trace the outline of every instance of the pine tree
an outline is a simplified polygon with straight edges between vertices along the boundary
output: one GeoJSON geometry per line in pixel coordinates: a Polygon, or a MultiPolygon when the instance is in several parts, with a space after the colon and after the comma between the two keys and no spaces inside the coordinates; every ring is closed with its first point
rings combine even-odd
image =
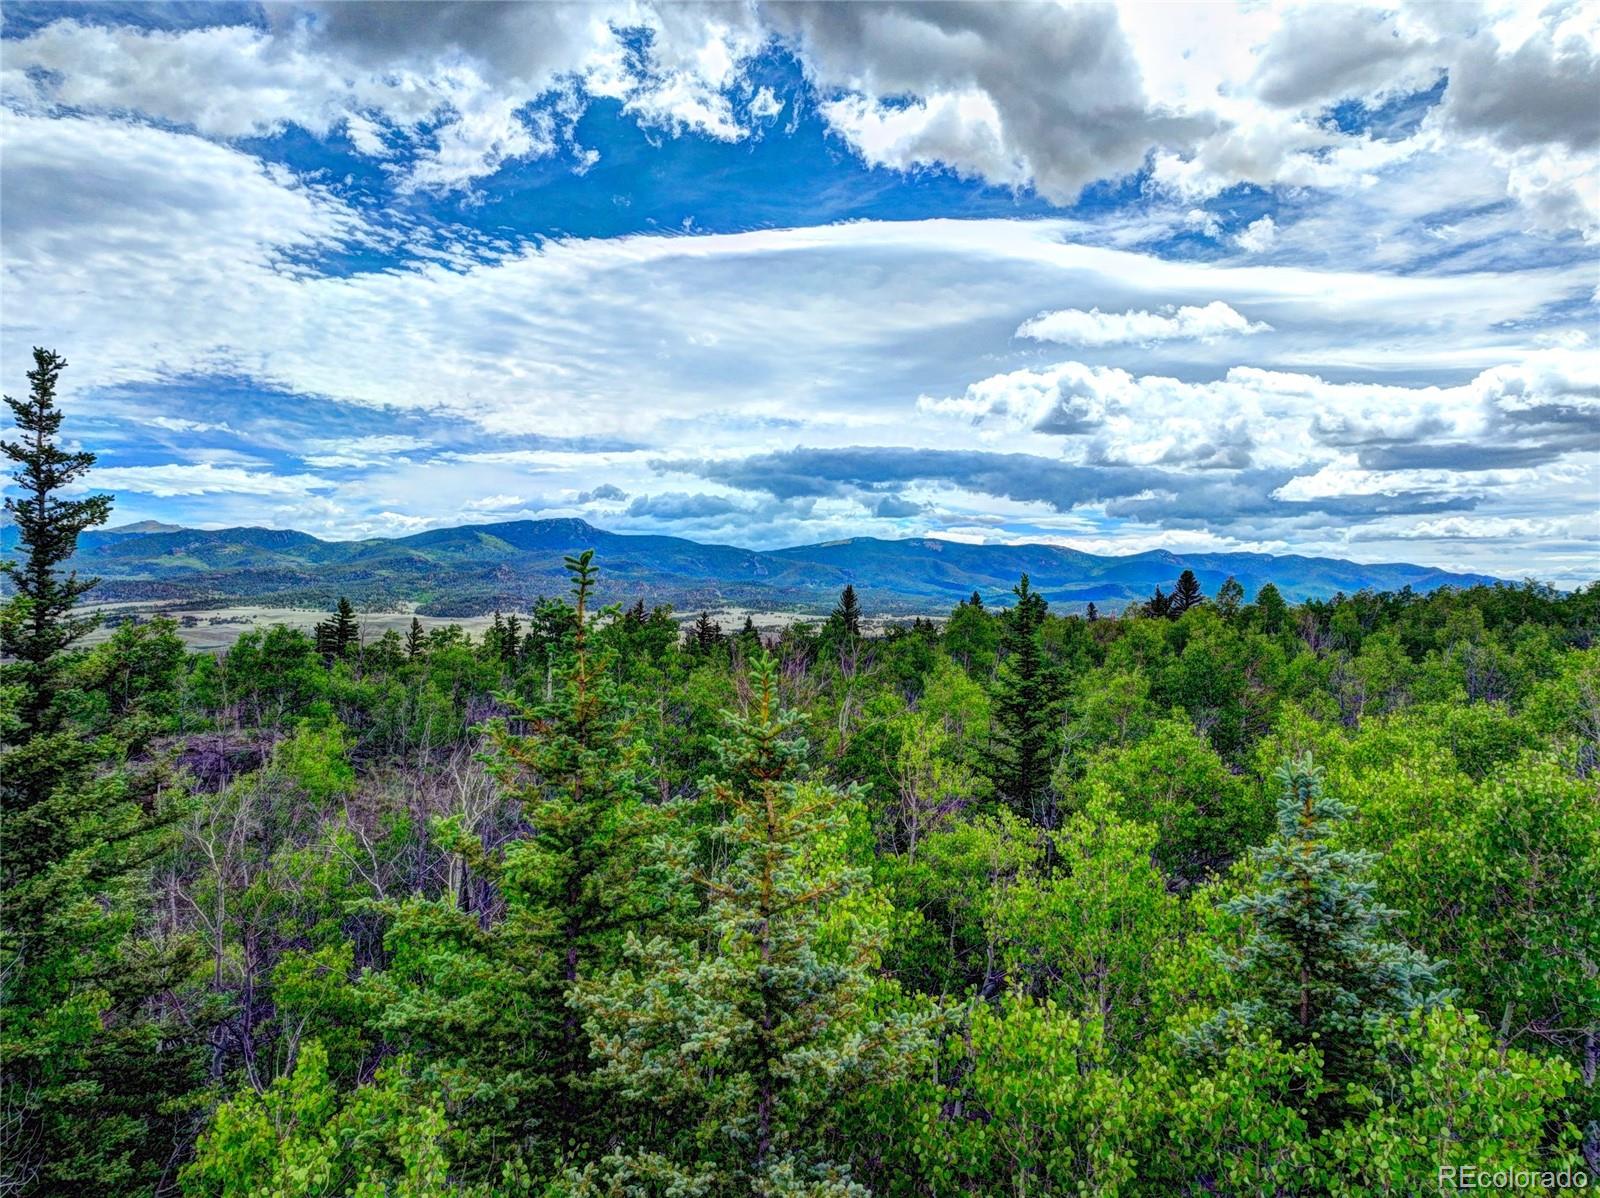
{"type": "Polygon", "coordinates": [[[984,609],[984,603],[978,591],[974,590],[968,602],[971,607],[980,610],[984,609]]]}
{"type": "Polygon", "coordinates": [[[1086,610],[1086,620],[1091,623],[1097,621],[1099,617],[1098,610],[1096,604],[1092,601],[1088,603],[1086,610]]]}
{"type": "Polygon", "coordinates": [[[407,635],[406,644],[406,654],[408,659],[413,661],[423,654],[425,642],[424,631],[419,619],[414,616],[407,635]]]}
{"type": "Polygon", "coordinates": [[[330,664],[334,659],[348,656],[351,651],[359,647],[360,637],[359,628],[353,608],[346,597],[341,596],[332,617],[315,625],[314,638],[317,651],[330,664]]]}
{"type": "Polygon", "coordinates": [[[514,670],[517,666],[522,639],[522,624],[514,612],[506,618],[501,646],[501,656],[503,661],[514,670]]]}
{"type": "Polygon", "coordinates": [[[92,453],[64,451],[57,440],[63,414],[54,406],[57,381],[67,362],[53,351],[33,349],[35,368],[28,372],[31,393],[25,402],[4,396],[22,440],[0,442],[0,450],[20,467],[12,476],[23,497],[5,499],[4,508],[15,521],[23,554],[21,560],[0,562],[0,570],[16,589],[0,627],[0,654],[16,659],[15,677],[25,688],[20,714],[22,733],[46,732],[55,722],[50,713],[59,653],[96,625],[97,619],[73,614],[77,600],[99,580],[77,578],[75,571],[63,574],[59,568],[74,554],[80,533],[107,520],[113,498],[102,494],[76,500],[63,498],[60,491],[83,476],[97,460],[92,453]]]}
{"type": "Polygon", "coordinates": [[[1152,596],[1144,605],[1145,614],[1154,618],[1167,618],[1171,612],[1171,599],[1164,594],[1161,588],[1157,585],[1152,596]]]}
{"type": "Polygon", "coordinates": [[[1335,847],[1336,833],[1351,812],[1348,806],[1325,793],[1322,774],[1308,755],[1283,765],[1275,774],[1283,789],[1277,808],[1278,831],[1269,843],[1252,854],[1261,870],[1256,888],[1229,903],[1228,910],[1250,918],[1250,936],[1242,948],[1223,961],[1247,996],[1219,1012],[1200,1036],[1215,1043],[1233,1024],[1268,1032],[1286,1046],[1298,1048],[1314,1043],[1323,1055],[1323,1076],[1338,1085],[1356,1079],[1371,1044],[1372,1023],[1382,1016],[1437,1005],[1448,996],[1439,983],[1437,967],[1416,951],[1382,935],[1395,913],[1376,903],[1371,873],[1375,855],[1335,847]]]}
{"type": "Polygon", "coordinates": [[[1005,655],[998,669],[994,685],[991,736],[986,765],[997,792],[1021,815],[1047,827],[1054,826],[1054,805],[1050,796],[1051,778],[1059,745],[1060,678],[1046,651],[1041,633],[1048,604],[1032,587],[1025,573],[1014,591],[1017,601],[1005,621],[1001,644],[1005,655]]]}
{"type": "Polygon", "coordinates": [[[859,637],[861,633],[860,621],[861,611],[853,585],[848,583],[841,593],[839,601],[832,613],[830,618],[845,636],[853,638],[859,637]]]}
{"type": "Polygon", "coordinates": [[[689,634],[690,641],[697,653],[703,656],[710,656],[722,648],[725,642],[725,637],[721,626],[711,618],[709,612],[703,610],[699,615],[689,634]]]}
{"type": "Polygon", "coordinates": [[[1169,615],[1175,618],[1192,608],[1202,604],[1205,600],[1197,578],[1192,570],[1186,568],[1180,576],[1169,603],[1169,615]]]}
{"type": "Polygon", "coordinates": [[[0,1043],[0,1191],[53,1195],[149,1191],[176,1120],[160,1105],[184,1091],[190,1058],[181,1036],[168,1039],[140,1012],[144,998],[173,982],[167,971],[186,967],[181,955],[126,952],[138,908],[142,867],[164,847],[171,814],[156,796],[160,774],[112,764],[142,754],[147,736],[118,724],[102,734],[76,724],[66,711],[62,653],[95,622],[75,614],[75,603],[94,582],[61,571],[83,530],[108,518],[110,496],[68,501],[59,491],[84,476],[95,457],[61,450],[54,394],[63,359],[36,348],[28,402],[6,399],[24,439],[0,445],[19,468],[13,475],[23,498],[5,500],[20,529],[21,559],[3,566],[16,591],[0,611],[0,648],[14,660],[0,668],[0,1003],[5,1018],[0,1043]]]}
{"type": "Polygon", "coordinates": [[[568,628],[551,642],[555,656],[549,698],[527,706],[505,694],[515,718],[490,722],[488,765],[504,796],[518,804],[524,834],[493,851],[454,817],[436,826],[437,840],[498,896],[491,910],[471,910],[464,884],[436,900],[417,898],[391,908],[394,925],[385,942],[392,965],[372,983],[389,1010],[390,1041],[427,1064],[424,1076],[453,1078],[464,1097],[451,1108],[459,1162],[473,1180],[498,1179],[502,1165],[518,1161],[543,1169],[561,1154],[582,1153],[607,1132],[603,1096],[584,1084],[592,1066],[576,1012],[564,997],[574,984],[616,964],[626,931],[658,929],[673,916],[682,864],[653,840],[661,827],[661,811],[644,800],[655,793],[647,748],[635,730],[618,689],[609,638],[595,636],[592,602],[597,572],[590,551],[566,559],[574,602],[566,607],[568,628]]]}
{"type": "Polygon", "coordinates": [[[750,664],[751,701],[748,715],[726,714],[728,736],[718,744],[712,799],[727,814],[718,838],[726,844],[726,863],[712,876],[697,875],[708,903],[694,936],[631,941],[625,967],[575,990],[601,1068],[598,1080],[643,1111],[623,1148],[571,1178],[580,1194],[690,1193],[719,1198],[756,1194],[858,1195],[845,1162],[831,1157],[846,1094],[905,1068],[917,1024],[886,1022],[873,1013],[874,964],[887,932],[881,909],[863,901],[870,876],[842,853],[853,795],[801,777],[805,743],[791,735],[795,718],[778,707],[776,664],[764,651],[750,664]]]}
{"type": "Polygon", "coordinates": [[[759,632],[755,625],[751,616],[747,614],[744,624],[737,636],[739,651],[744,661],[752,661],[762,648],[762,640],[759,632]]]}

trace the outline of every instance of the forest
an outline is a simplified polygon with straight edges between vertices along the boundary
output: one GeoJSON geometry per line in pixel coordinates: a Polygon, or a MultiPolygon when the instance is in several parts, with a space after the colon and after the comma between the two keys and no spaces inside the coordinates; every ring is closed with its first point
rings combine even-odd
{"type": "Polygon", "coordinates": [[[1125,612],[1058,615],[1023,576],[1005,606],[980,600],[870,636],[852,587],[830,616],[766,635],[639,604],[595,608],[602,560],[585,551],[565,561],[571,587],[471,638],[454,627],[368,638],[347,602],[310,636],[281,626],[246,632],[226,653],[187,654],[168,619],[128,622],[88,647],[90,581],[62,570],[80,533],[108,519],[110,498],[91,494],[93,457],[62,436],[54,355],[40,354],[27,400],[12,400],[19,551],[5,566],[0,957],[0,1192],[17,1195],[480,1196],[1412,1195],[1506,1181],[1517,1193],[1575,1193],[1600,1171],[1600,583],[1571,593],[1536,584],[1357,594],[1290,606],[1274,586],[1202,594],[1191,576],[1125,612]]]}

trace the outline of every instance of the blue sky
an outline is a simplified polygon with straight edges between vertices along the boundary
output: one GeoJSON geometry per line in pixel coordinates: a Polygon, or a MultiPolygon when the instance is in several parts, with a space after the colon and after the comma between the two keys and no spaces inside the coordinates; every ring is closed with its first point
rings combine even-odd
{"type": "Polygon", "coordinates": [[[338,539],[544,515],[580,515],[603,527],[768,547],[858,534],[1055,542],[1107,553],[1160,547],[1320,553],[1582,581],[1600,574],[1600,367],[1596,346],[1600,25],[1594,5],[1437,5],[671,4],[7,4],[0,47],[1,375],[20,394],[32,344],[56,347],[71,361],[62,398],[73,435],[101,456],[95,482],[117,496],[116,519],[293,527],[338,539]]]}

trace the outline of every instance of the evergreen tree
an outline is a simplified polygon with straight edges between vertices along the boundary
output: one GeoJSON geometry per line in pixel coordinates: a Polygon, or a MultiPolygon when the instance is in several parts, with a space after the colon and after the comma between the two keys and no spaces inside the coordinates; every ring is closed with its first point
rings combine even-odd
{"type": "Polygon", "coordinates": [[[61,491],[84,475],[95,462],[95,454],[63,450],[57,440],[63,414],[54,406],[57,381],[67,362],[53,351],[33,349],[34,369],[28,372],[31,393],[26,401],[4,396],[22,440],[0,442],[0,450],[19,467],[12,475],[22,498],[6,497],[4,507],[17,524],[22,559],[0,562],[0,570],[16,589],[0,623],[0,655],[16,659],[13,678],[24,686],[20,732],[46,732],[55,724],[50,714],[59,653],[96,625],[95,618],[74,615],[77,600],[99,580],[77,578],[75,571],[64,573],[59,569],[75,552],[79,534],[107,521],[113,498],[102,494],[76,500],[63,498],[61,491]]]}
{"type": "Polygon", "coordinates": [[[333,643],[336,654],[341,657],[346,656],[359,647],[359,628],[352,606],[346,597],[341,596],[338,602],[332,623],[333,643]]]}
{"type": "Polygon", "coordinates": [[[13,475],[23,497],[5,501],[20,530],[21,559],[3,564],[16,592],[0,610],[0,647],[12,661],[0,668],[0,1005],[0,1191],[55,1195],[149,1191],[164,1155],[161,1140],[178,1134],[173,1110],[162,1106],[184,1092],[191,1062],[184,1040],[143,1018],[142,1002],[186,966],[181,953],[128,950],[142,891],[142,868],[163,846],[170,813],[155,795],[161,777],[149,769],[112,768],[112,762],[141,754],[150,730],[125,703],[108,731],[74,722],[62,652],[94,624],[74,611],[77,599],[94,583],[61,571],[83,530],[108,518],[110,496],[68,501],[59,491],[84,476],[95,458],[62,450],[54,394],[63,359],[36,348],[28,402],[6,399],[24,439],[0,445],[19,469],[13,475]]]}
{"type": "Polygon", "coordinates": [[[1433,964],[1411,947],[1384,938],[1384,931],[1395,913],[1376,903],[1371,875],[1375,855],[1335,847],[1339,825],[1351,815],[1348,806],[1325,793],[1321,772],[1308,756],[1284,764],[1275,775],[1283,788],[1277,809],[1278,832],[1266,846],[1252,852],[1261,872],[1256,888],[1232,901],[1227,909],[1250,919],[1250,935],[1241,949],[1223,960],[1246,996],[1218,1013],[1201,1035],[1215,1040],[1231,1023],[1269,1034],[1293,1049],[1315,1044],[1323,1056],[1323,1076],[1336,1086],[1356,1080],[1372,1040],[1373,1024],[1381,1017],[1440,1004],[1446,997],[1433,964]]]}
{"type": "Polygon", "coordinates": [[[424,631],[419,619],[414,616],[407,635],[406,644],[406,655],[409,660],[415,660],[423,653],[425,645],[424,631]]]}
{"type": "Polygon", "coordinates": [[[984,604],[980,594],[977,590],[974,590],[968,602],[971,607],[979,610],[983,610],[984,604]]]}
{"type": "Polygon", "coordinates": [[[861,611],[853,585],[848,583],[841,593],[839,601],[830,617],[833,623],[848,637],[855,638],[861,635],[860,621],[861,611]]]}
{"type": "Polygon", "coordinates": [[[859,1195],[846,1161],[834,1157],[846,1095],[906,1068],[917,1024],[885,1021],[875,1010],[873,968],[886,932],[884,912],[868,899],[868,873],[843,854],[853,795],[800,776],[805,742],[790,736],[795,718],[778,708],[776,663],[763,651],[750,666],[752,697],[748,716],[726,715],[728,737],[718,743],[713,802],[727,814],[720,830],[727,861],[712,877],[698,876],[709,900],[695,936],[631,942],[624,968],[577,988],[576,1001],[602,1065],[598,1080],[641,1109],[624,1147],[570,1179],[580,1194],[679,1193],[731,1198],[752,1194],[859,1195]]]}
{"type": "Polygon", "coordinates": [[[1042,633],[1048,603],[1033,589],[1025,573],[1014,591],[1018,601],[1006,617],[1002,637],[1003,657],[995,678],[990,742],[986,766],[997,792],[1021,815],[1047,827],[1055,826],[1055,806],[1051,796],[1051,778],[1060,741],[1061,688],[1058,673],[1045,648],[1042,633]]]}
{"type": "Polygon", "coordinates": [[[760,634],[753,622],[753,618],[748,614],[743,626],[737,636],[740,653],[745,661],[753,660],[761,651],[763,646],[760,634]]]}
{"type": "Polygon", "coordinates": [[[511,613],[506,619],[501,647],[501,659],[514,670],[517,665],[522,639],[522,630],[521,623],[515,613],[511,613]]]}
{"type": "Polygon", "coordinates": [[[1169,615],[1174,618],[1205,601],[1199,582],[1193,571],[1186,568],[1180,575],[1169,604],[1169,615]]]}
{"type": "Polygon", "coordinates": [[[1086,620],[1092,623],[1097,621],[1099,617],[1098,610],[1096,604],[1092,601],[1088,603],[1086,610],[1086,620]]]}
{"type": "Polygon", "coordinates": [[[1147,615],[1154,618],[1167,618],[1171,612],[1171,601],[1158,585],[1154,591],[1152,597],[1144,605],[1144,610],[1147,615]]]}
{"type": "Polygon", "coordinates": [[[333,659],[348,656],[351,651],[359,646],[359,628],[353,608],[346,597],[341,596],[332,615],[328,620],[320,622],[314,627],[314,638],[317,651],[329,664],[333,659]]]}
{"type": "Polygon", "coordinates": [[[416,898],[392,908],[394,924],[386,940],[391,967],[371,981],[388,1010],[387,1036],[418,1059],[421,1090],[448,1082],[462,1097],[451,1110],[460,1166],[476,1179],[499,1178],[501,1167],[543,1166],[604,1136],[603,1099],[584,1084],[591,1065],[577,1015],[564,998],[574,984],[614,964],[628,930],[659,928],[671,915],[680,863],[651,840],[660,829],[660,811],[644,802],[653,792],[647,747],[636,734],[615,683],[615,663],[605,638],[595,637],[590,604],[597,578],[591,550],[565,560],[574,592],[565,651],[554,666],[550,698],[524,707],[507,694],[517,720],[491,722],[489,767],[503,794],[519,804],[524,834],[493,852],[455,817],[438,824],[437,838],[498,896],[490,910],[473,910],[464,884],[435,900],[416,898]]]}
{"type": "Polygon", "coordinates": [[[709,612],[703,610],[697,618],[689,634],[689,641],[700,656],[710,656],[723,647],[726,640],[721,626],[711,618],[709,612]]]}

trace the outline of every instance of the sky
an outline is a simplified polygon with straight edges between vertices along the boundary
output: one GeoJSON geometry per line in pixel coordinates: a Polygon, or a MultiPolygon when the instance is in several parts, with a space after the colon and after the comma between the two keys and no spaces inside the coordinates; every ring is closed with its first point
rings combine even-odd
{"type": "Polygon", "coordinates": [[[32,345],[66,356],[61,401],[72,442],[99,455],[90,485],[116,495],[115,521],[292,527],[337,540],[523,518],[580,516],[601,527],[768,548],[860,535],[1065,544],[1095,552],[1247,550],[1421,563],[1573,585],[1600,574],[1600,4],[989,4],[7,3],[0,18],[0,371],[7,394],[25,394],[32,345]]]}

